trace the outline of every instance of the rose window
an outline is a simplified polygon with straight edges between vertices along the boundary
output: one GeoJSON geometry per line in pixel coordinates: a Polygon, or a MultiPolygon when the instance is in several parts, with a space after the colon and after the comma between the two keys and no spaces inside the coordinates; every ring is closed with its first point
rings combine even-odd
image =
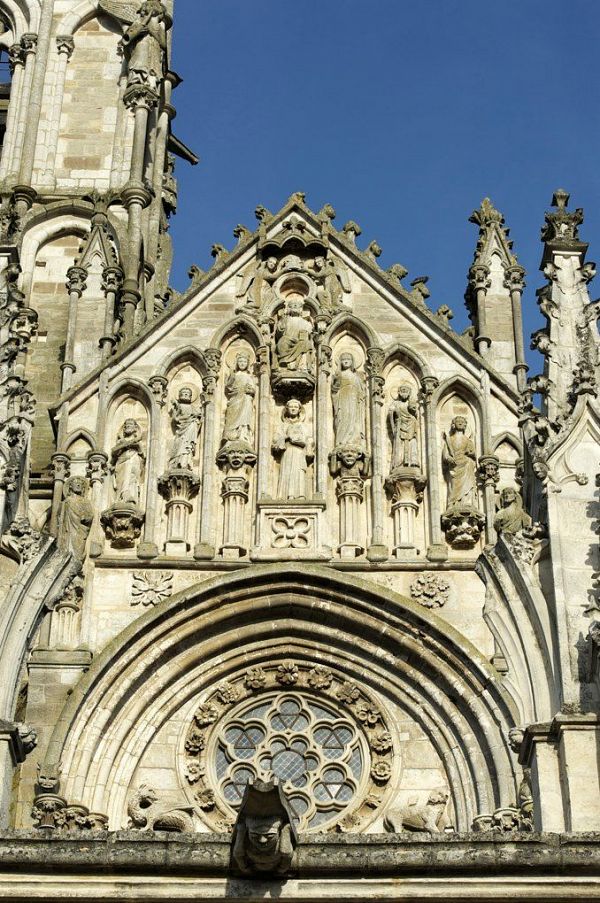
{"type": "Polygon", "coordinates": [[[300,830],[352,829],[370,815],[374,815],[391,774],[392,742],[379,710],[358,687],[337,677],[328,668],[304,666],[285,662],[270,669],[252,669],[239,678],[216,688],[211,696],[198,707],[185,741],[187,759],[185,776],[190,785],[197,785],[195,800],[213,827],[223,830],[234,821],[247,784],[253,781],[278,779],[300,830]]]}
{"type": "Polygon", "coordinates": [[[304,827],[316,827],[336,817],[356,796],[364,773],[366,761],[364,745],[355,726],[328,707],[304,695],[279,695],[242,708],[218,736],[214,753],[214,762],[218,791],[233,809],[239,807],[247,781],[277,777],[287,797],[293,812],[304,827]]]}

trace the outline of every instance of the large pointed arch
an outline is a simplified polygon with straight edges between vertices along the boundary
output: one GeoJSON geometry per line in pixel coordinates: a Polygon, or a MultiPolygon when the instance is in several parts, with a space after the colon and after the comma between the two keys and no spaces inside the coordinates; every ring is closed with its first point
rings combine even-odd
{"type": "Polygon", "coordinates": [[[410,712],[420,723],[443,760],[452,790],[459,829],[468,830],[474,816],[515,800],[515,774],[505,736],[517,713],[496,672],[474,647],[438,617],[407,598],[326,567],[293,565],[275,568],[270,565],[253,567],[251,580],[243,570],[203,582],[176,595],[132,624],[104,650],[70,697],[57,724],[45,758],[47,771],[62,769],[61,794],[109,815],[111,825],[118,826],[136,764],[154,735],[176,710],[241,667],[255,666],[293,655],[331,666],[410,712]]]}

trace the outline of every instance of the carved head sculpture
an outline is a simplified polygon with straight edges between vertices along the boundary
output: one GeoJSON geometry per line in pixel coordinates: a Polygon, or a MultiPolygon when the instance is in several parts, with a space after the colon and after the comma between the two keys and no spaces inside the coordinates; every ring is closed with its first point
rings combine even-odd
{"type": "Polygon", "coordinates": [[[239,371],[244,371],[248,370],[250,363],[250,355],[246,352],[240,352],[236,355],[235,364],[235,369],[239,371]]]}
{"type": "Polygon", "coordinates": [[[282,415],[282,419],[287,420],[304,420],[305,413],[302,405],[300,401],[294,398],[290,398],[286,403],[282,415]]]}
{"type": "Polygon", "coordinates": [[[467,420],[463,415],[459,415],[454,417],[451,424],[451,432],[461,432],[465,433],[467,430],[467,420]]]}
{"type": "Polygon", "coordinates": [[[139,425],[137,421],[133,418],[127,418],[124,422],[121,429],[121,433],[122,437],[137,437],[141,434],[141,430],[139,425]]]}
{"type": "Polygon", "coordinates": [[[339,359],[339,366],[340,370],[344,370],[349,369],[355,371],[355,366],[354,357],[351,352],[343,352],[339,359]]]}
{"type": "Polygon", "coordinates": [[[274,853],[277,849],[280,836],[283,825],[281,816],[248,817],[246,819],[246,825],[249,853],[253,850],[262,856],[274,853]]]}
{"type": "Polygon", "coordinates": [[[506,487],[501,491],[500,496],[500,500],[501,506],[505,508],[511,505],[519,502],[519,497],[517,493],[514,489],[510,487],[506,487]]]}
{"type": "Polygon", "coordinates": [[[352,469],[359,459],[363,457],[363,453],[359,450],[351,447],[346,447],[338,450],[337,454],[342,464],[345,468],[352,469]]]}
{"type": "Polygon", "coordinates": [[[539,460],[533,462],[533,470],[536,477],[542,481],[544,481],[548,478],[549,468],[545,462],[539,460]]]}
{"type": "Polygon", "coordinates": [[[412,392],[412,387],[407,383],[403,383],[398,386],[397,392],[397,396],[398,400],[403,401],[407,401],[411,398],[412,392]]]}
{"type": "Polygon", "coordinates": [[[178,398],[179,402],[186,404],[191,404],[193,397],[193,393],[191,387],[185,386],[179,389],[178,398]]]}
{"type": "Polygon", "coordinates": [[[74,476],[67,481],[65,485],[65,494],[84,495],[87,490],[87,482],[84,477],[74,476]]]}
{"type": "Polygon", "coordinates": [[[510,748],[516,753],[519,753],[524,739],[525,733],[523,729],[519,727],[512,727],[508,733],[508,740],[510,748]]]}
{"type": "Polygon", "coordinates": [[[266,268],[270,273],[274,273],[276,271],[278,264],[277,258],[272,256],[266,259],[266,268]]]}

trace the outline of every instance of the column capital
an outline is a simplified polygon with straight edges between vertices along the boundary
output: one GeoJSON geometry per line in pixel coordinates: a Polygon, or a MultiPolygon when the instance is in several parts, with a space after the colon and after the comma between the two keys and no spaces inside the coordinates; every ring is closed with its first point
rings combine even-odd
{"type": "Polygon", "coordinates": [[[67,59],[70,59],[74,49],[74,39],[72,35],[56,35],[56,42],[57,50],[59,55],[66,55],[67,59]]]}
{"type": "Polygon", "coordinates": [[[55,453],[51,458],[54,481],[59,481],[63,482],[68,478],[70,471],[70,460],[69,456],[63,453],[55,453]]]}
{"type": "Polygon", "coordinates": [[[482,263],[478,263],[471,266],[469,270],[469,283],[475,291],[487,291],[491,284],[490,275],[490,267],[482,263]]]}
{"type": "Polygon", "coordinates": [[[124,277],[123,270],[118,266],[109,266],[104,269],[102,275],[102,288],[105,293],[113,292],[117,293],[122,286],[124,277]]]}
{"type": "Polygon", "coordinates": [[[34,33],[24,33],[21,38],[21,46],[24,54],[35,54],[37,50],[38,36],[34,33]]]}
{"type": "Polygon", "coordinates": [[[8,50],[9,62],[11,73],[13,75],[17,65],[24,65],[24,56],[23,49],[20,43],[17,42],[11,45],[8,50]]]}
{"type": "Polygon", "coordinates": [[[516,263],[508,267],[505,271],[504,286],[511,291],[515,291],[522,293],[525,287],[525,283],[524,279],[525,275],[525,268],[516,263]]]}
{"type": "Polygon", "coordinates": [[[158,93],[149,86],[141,84],[132,84],[126,89],[123,100],[127,108],[132,110],[143,109],[149,111],[157,105],[159,98],[158,93]]]}
{"type": "Polygon", "coordinates": [[[86,280],[88,273],[85,268],[77,266],[72,266],[67,271],[67,279],[66,286],[69,294],[77,294],[80,298],[86,288],[86,280]]]}

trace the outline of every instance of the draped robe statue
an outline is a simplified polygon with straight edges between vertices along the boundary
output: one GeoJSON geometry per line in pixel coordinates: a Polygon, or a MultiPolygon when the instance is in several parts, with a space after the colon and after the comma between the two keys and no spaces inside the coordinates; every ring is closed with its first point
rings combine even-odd
{"type": "Polygon", "coordinates": [[[494,518],[494,527],[497,532],[510,535],[514,535],[523,529],[531,526],[531,517],[524,511],[521,496],[516,490],[510,487],[505,487],[500,494],[500,509],[496,514],[494,518]]]}
{"type": "Polygon", "coordinates": [[[250,371],[250,356],[244,352],[239,352],[236,357],[234,368],[227,380],[225,387],[225,394],[227,401],[221,442],[222,446],[231,442],[245,443],[250,449],[253,445],[254,431],[254,400],[256,393],[256,381],[250,371]]]}
{"type": "Polygon", "coordinates": [[[82,477],[75,476],[66,481],[64,492],[65,496],[60,515],[57,538],[57,544],[60,550],[71,553],[76,562],[82,563],[85,556],[85,546],[92,522],[94,513],[91,503],[86,499],[87,481],[82,477]]]}
{"type": "Polygon", "coordinates": [[[363,450],[366,444],[365,405],[365,389],[363,381],[356,371],[353,355],[349,352],[344,352],[340,357],[338,370],[333,379],[331,387],[334,419],[335,447],[349,446],[363,450]]]}
{"type": "Polygon", "coordinates": [[[171,443],[168,462],[169,468],[191,470],[193,458],[195,454],[199,431],[201,427],[203,414],[201,409],[197,409],[192,403],[192,390],[188,387],[182,387],[179,392],[178,399],[172,402],[169,411],[175,436],[171,443]]]}
{"type": "Polygon", "coordinates": [[[145,456],[142,445],[142,429],[134,418],[128,418],[124,422],[117,436],[117,440],[111,452],[111,461],[113,472],[113,482],[115,494],[115,503],[136,506],[140,503],[141,485],[144,468],[145,456]]]}
{"type": "Polygon", "coordinates": [[[409,384],[403,383],[398,388],[397,399],[390,404],[388,412],[388,423],[392,437],[392,448],[391,469],[419,466],[418,443],[418,432],[417,407],[411,399],[412,390],[409,384]]]}
{"type": "Polygon", "coordinates": [[[278,368],[295,371],[310,369],[313,352],[313,346],[311,334],[313,327],[310,317],[303,312],[303,298],[290,297],[286,303],[284,313],[280,316],[276,329],[275,357],[278,368]]]}
{"type": "Polygon", "coordinates": [[[274,454],[280,457],[280,467],[277,491],[277,498],[281,500],[303,498],[307,498],[307,471],[308,463],[313,457],[312,440],[308,437],[303,422],[305,418],[305,412],[301,403],[296,399],[290,399],[284,407],[282,415],[282,425],[274,440],[272,448],[274,454]]]}
{"type": "Polygon", "coordinates": [[[447,509],[463,507],[477,509],[476,462],[476,451],[472,439],[466,435],[467,421],[464,416],[457,416],[453,419],[449,435],[444,433],[444,442],[442,456],[442,460],[448,486],[447,509]]]}

